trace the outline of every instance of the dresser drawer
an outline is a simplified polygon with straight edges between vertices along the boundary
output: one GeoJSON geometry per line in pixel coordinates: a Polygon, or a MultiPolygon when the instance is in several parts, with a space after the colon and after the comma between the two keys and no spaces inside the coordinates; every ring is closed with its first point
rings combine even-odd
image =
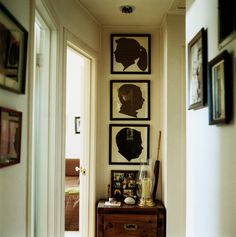
{"type": "Polygon", "coordinates": [[[155,215],[130,214],[112,214],[106,215],[105,213],[104,218],[104,237],[121,237],[119,236],[126,237],[156,237],[157,235],[157,216],[155,215]]]}

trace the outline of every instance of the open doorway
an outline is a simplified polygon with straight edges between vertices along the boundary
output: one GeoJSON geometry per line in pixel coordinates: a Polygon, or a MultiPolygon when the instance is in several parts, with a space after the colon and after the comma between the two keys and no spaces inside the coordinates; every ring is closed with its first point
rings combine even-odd
{"type": "Polygon", "coordinates": [[[79,50],[75,45],[68,43],[66,51],[66,127],[65,150],[65,237],[78,237],[87,236],[88,232],[89,220],[88,216],[89,208],[88,201],[89,203],[89,177],[87,173],[89,169],[90,153],[91,141],[89,136],[91,119],[90,113],[90,106],[89,102],[91,99],[90,93],[91,93],[90,85],[91,77],[91,60],[82,53],[79,50]]]}
{"type": "Polygon", "coordinates": [[[69,46],[67,47],[66,78],[66,132],[65,159],[65,237],[79,236],[79,220],[80,198],[81,193],[80,190],[80,160],[83,159],[83,146],[81,120],[84,116],[83,115],[83,88],[82,90],[84,69],[86,63],[86,59],[75,50],[69,46]]]}

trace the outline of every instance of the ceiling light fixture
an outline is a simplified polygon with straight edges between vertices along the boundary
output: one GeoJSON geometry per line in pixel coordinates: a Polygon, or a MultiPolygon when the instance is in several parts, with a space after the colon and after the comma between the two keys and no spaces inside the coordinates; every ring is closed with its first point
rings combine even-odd
{"type": "Polygon", "coordinates": [[[127,14],[131,14],[135,9],[135,7],[134,6],[126,5],[125,6],[121,6],[120,9],[122,13],[127,14]]]}

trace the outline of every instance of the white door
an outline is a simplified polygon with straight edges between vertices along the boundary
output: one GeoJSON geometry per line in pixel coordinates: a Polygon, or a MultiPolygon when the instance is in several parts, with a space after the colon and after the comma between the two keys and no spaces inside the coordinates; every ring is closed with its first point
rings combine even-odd
{"type": "Polygon", "coordinates": [[[93,229],[89,227],[94,225],[94,214],[95,210],[91,207],[90,203],[94,203],[95,192],[93,183],[94,183],[91,177],[95,177],[95,170],[90,168],[94,162],[94,152],[90,152],[94,150],[95,138],[95,132],[93,128],[95,123],[95,105],[95,97],[93,92],[94,66],[95,61],[93,59],[89,54],[81,49],[81,45],[69,37],[68,36],[66,43],[66,84],[65,82],[66,88],[65,90],[66,94],[66,139],[65,156],[70,158],[79,157],[80,161],[80,183],[79,190],[80,188],[79,213],[79,232],[77,237],[94,236],[93,229]]]}

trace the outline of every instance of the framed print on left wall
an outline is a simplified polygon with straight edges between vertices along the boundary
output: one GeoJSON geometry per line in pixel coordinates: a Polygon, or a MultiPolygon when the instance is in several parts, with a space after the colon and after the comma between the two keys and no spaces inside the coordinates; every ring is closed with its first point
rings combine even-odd
{"type": "Polygon", "coordinates": [[[0,167],[4,167],[15,164],[20,163],[21,143],[21,136],[22,116],[22,112],[16,111],[11,109],[0,107],[0,167]]]}
{"type": "Polygon", "coordinates": [[[188,44],[188,97],[189,109],[199,109],[205,106],[205,105],[207,101],[207,33],[206,31],[203,27],[194,37],[188,44]]]}
{"type": "Polygon", "coordinates": [[[25,92],[26,63],[27,51],[27,41],[28,33],[24,28],[8,10],[0,3],[0,87],[17,93],[24,94],[25,92]]]}

